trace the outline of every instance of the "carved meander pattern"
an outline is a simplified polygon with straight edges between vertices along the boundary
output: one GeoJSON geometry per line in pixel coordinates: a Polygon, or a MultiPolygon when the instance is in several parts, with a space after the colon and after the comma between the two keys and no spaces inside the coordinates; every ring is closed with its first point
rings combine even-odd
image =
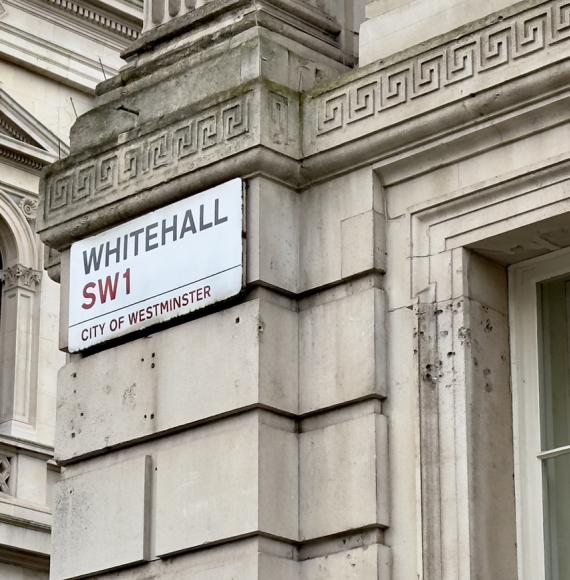
{"type": "MultiPolygon", "coordinates": [[[[310,143],[344,128],[357,126],[363,135],[380,128],[371,119],[381,120],[384,112],[416,101],[422,97],[469,80],[546,49],[550,51],[570,39],[570,0],[552,0],[432,49],[424,53],[379,70],[331,90],[306,102],[309,109],[306,114],[310,120],[314,109],[316,121],[307,125],[312,133],[306,137],[310,143]]],[[[242,149],[250,139],[251,92],[201,112],[185,121],[119,146],[108,153],[78,164],[75,168],[50,175],[46,182],[42,217],[46,223],[58,220],[58,216],[72,217],[97,204],[97,198],[118,200],[123,192],[139,190],[177,166],[182,174],[242,149]]],[[[270,94],[269,115],[260,122],[269,123],[268,134],[276,147],[288,144],[288,99],[282,95],[270,94]]],[[[438,104],[446,101],[443,92],[438,104]]]]}
{"type": "Polygon", "coordinates": [[[338,88],[318,98],[316,137],[321,136],[361,120],[380,115],[385,111],[451,85],[505,65],[555,44],[570,39],[570,0],[557,0],[506,19],[494,25],[384,69],[373,73],[348,85],[338,88]]]}
{"type": "Polygon", "coordinates": [[[104,195],[124,189],[140,178],[154,177],[171,169],[178,164],[195,158],[211,150],[216,152],[237,138],[250,132],[249,107],[250,96],[246,94],[239,98],[222,104],[206,111],[197,116],[141,138],[93,159],[80,164],[72,170],[50,177],[46,183],[44,214],[45,218],[69,210],[71,206],[82,205],[100,195],[104,195]]]}

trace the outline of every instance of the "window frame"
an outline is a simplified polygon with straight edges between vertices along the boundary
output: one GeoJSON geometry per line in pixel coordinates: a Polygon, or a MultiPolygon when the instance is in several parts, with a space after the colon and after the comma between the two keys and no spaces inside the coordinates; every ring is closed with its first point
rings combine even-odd
{"type": "Polygon", "coordinates": [[[542,452],[542,424],[540,382],[540,364],[538,284],[547,280],[570,274],[570,248],[560,250],[509,266],[509,314],[511,357],[511,372],[513,411],[513,433],[515,480],[518,575],[520,580],[546,580],[546,559],[543,474],[543,461],[549,453],[542,452]]]}

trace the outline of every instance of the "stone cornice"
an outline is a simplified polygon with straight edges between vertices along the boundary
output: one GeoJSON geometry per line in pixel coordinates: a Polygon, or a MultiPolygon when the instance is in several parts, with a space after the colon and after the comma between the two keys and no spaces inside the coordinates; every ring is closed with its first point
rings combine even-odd
{"type": "MultiPolygon", "coordinates": [[[[154,123],[146,131],[144,126],[133,132],[124,145],[117,147],[111,144],[95,152],[90,149],[81,154],[64,159],[48,169],[42,180],[43,200],[39,215],[39,230],[44,229],[45,224],[68,220],[81,215],[89,208],[95,209],[103,196],[111,205],[139,191],[144,181],[144,191],[163,184],[182,174],[191,174],[197,170],[247,151],[258,146],[266,146],[287,158],[299,158],[298,137],[291,128],[290,120],[298,119],[298,105],[291,94],[274,87],[255,82],[243,87],[238,96],[228,95],[224,98],[218,98],[209,106],[198,107],[192,106],[163,119],[163,127],[157,130],[154,123]]],[[[292,174],[289,164],[282,163],[285,173],[292,174]]]]}
{"type": "Polygon", "coordinates": [[[101,9],[87,2],[82,2],[79,0],[41,0],[45,3],[52,5],[73,15],[121,36],[130,40],[136,40],[140,33],[140,27],[135,25],[132,21],[121,18],[107,11],[101,9]]]}
{"type": "Polygon", "coordinates": [[[342,29],[336,21],[318,9],[305,2],[298,0],[219,0],[215,2],[208,2],[197,8],[188,10],[181,4],[181,15],[171,18],[165,17],[164,24],[148,30],[122,53],[123,58],[129,60],[136,56],[149,51],[153,47],[165,44],[194,28],[198,29],[217,18],[222,18],[234,11],[241,21],[252,14],[251,22],[257,26],[261,15],[269,15],[277,21],[282,32],[288,27],[305,32],[307,41],[311,38],[329,51],[331,56],[346,61],[347,55],[341,55],[338,37],[342,29]]]}
{"type": "Polygon", "coordinates": [[[373,163],[417,146],[430,148],[440,135],[464,132],[488,120],[500,120],[504,115],[570,86],[570,0],[527,0],[509,9],[386,60],[346,75],[306,95],[299,103],[299,95],[285,89],[260,85],[254,91],[239,86],[240,95],[213,106],[197,105],[193,116],[168,123],[167,117],[143,135],[143,126],[122,133],[121,143],[87,149],[49,168],[43,181],[42,207],[37,218],[43,240],[61,250],[71,239],[110,225],[120,200],[130,199],[119,206],[130,215],[153,209],[152,203],[167,192],[170,200],[213,183],[254,170],[301,188],[356,166],[373,163]],[[266,165],[255,168],[237,158],[246,154],[266,165]],[[268,149],[281,156],[286,171],[277,168],[268,149]],[[260,146],[265,149],[257,158],[252,149],[260,146]],[[186,158],[180,157],[187,144],[190,152],[186,158]],[[304,122],[295,123],[300,108],[304,122]],[[218,122],[205,122],[214,112],[218,122]],[[303,128],[302,140],[296,133],[303,128]]]}
{"type": "Polygon", "coordinates": [[[415,48],[413,54],[402,53],[359,70],[308,95],[304,104],[305,133],[304,152],[311,155],[385,129],[453,101],[463,100],[487,88],[501,84],[510,79],[522,76],[548,63],[565,60],[570,54],[570,0],[538,0],[518,4],[513,7],[415,48]]]}

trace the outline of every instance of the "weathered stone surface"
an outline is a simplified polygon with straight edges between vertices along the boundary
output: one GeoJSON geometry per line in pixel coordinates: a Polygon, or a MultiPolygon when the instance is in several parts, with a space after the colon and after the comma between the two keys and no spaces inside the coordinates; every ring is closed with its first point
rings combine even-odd
{"type": "MultiPolygon", "coordinates": [[[[43,204],[38,217],[38,229],[51,244],[64,248],[69,239],[114,223],[122,217],[139,214],[163,204],[169,196],[172,201],[192,192],[180,178],[256,148],[255,154],[260,155],[264,147],[293,161],[300,157],[300,115],[299,92],[345,69],[344,65],[310,45],[313,40],[326,50],[338,41],[328,42],[290,24],[289,19],[302,21],[305,13],[309,16],[307,27],[341,30],[332,19],[318,10],[299,3],[284,22],[262,3],[232,0],[224,3],[216,2],[212,13],[201,14],[209,28],[210,47],[204,51],[205,31],[184,30],[186,37],[169,43],[167,29],[144,35],[143,43],[154,45],[153,36],[161,47],[134,58],[119,77],[107,83],[95,109],[79,118],[72,131],[72,155],[49,169],[43,179],[43,204]],[[164,187],[171,182],[170,193],[147,195],[150,188],[164,187]],[[235,19],[228,19],[223,12],[231,7],[236,9],[235,19]],[[117,202],[129,200],[117,211],[117,202]],[[71,221],[67,229],[58,226],[71,221]]],[[[243,174],[243,163],[237,168],[234,160],[229,160],[228,176],[243,174]]],[[[206,180],[213,184],[221,177],[217,171],[206,180]]],[[[204,188],[204,178],[190,189],[196,191],[204,188]]],[[[189,22],[197,16],[189,13],[189,22]]]]}
{"type": "Polygon", "coordinates": [[[389,522],[388,507],[389,496],[388,479],[387,430],[386,418],[380,414],[380,404],[376,401],[351,407],[308,419],[303,422],[300,440],[300,540],[309,540],[371,526],[387,526],[389,522]]]}
{"type": "Polygon", "coordinates": [[[366,397],[385,397],[387,388],[386,379],[386,346],[384,293],[381,289],[354,284],[348,291],[344,288],[320,294],[318,299],[308,299],[301,303],[299,317],[300,349],[299,370],[300,410],[303,414],[366,397]]]}
{"type": "Polygon", "coordinates": [[[383,271],[385,267],[385,229],[384,216],[376,211],[372,210],[346,219],[341,222],[342,253],[341,260],[341,278],[347,278],[372,270],[383,271]]]}
{"type": "Polygon", "coordinates": [[[58,486],[55,512],[53,564],[50,577],[56,580],[63,580],[103,571],[128,564],[134,564],[145,560],[148,555],[148,512],[150,493],[149,479],[150,465],[148,457],[142,456],[126,461],[118,460],[115,464],[66,478],[58,486]]]}
{"type": "MultiPolygon", "coordinates": [[[[110,121],[107,142],[55,170],[85,170],[93,152],[96,170],[59,193],[77,197],[92,174],[95,188],[68,213],[58,206],[43,235],[61,248],[79,236],[239,174],[247,180],[247,284],[244,303],[84,358],[74,357],[62,376],[62,415],[67,422],[59,444],[70,476],[86,477],[116,460],[149,454],[155,462],[152,563],[120,572],[127,579],[192,577],[201,580],[349,580],[514,578],[516,566],[506,308],[503,268],[470,254],[473,247],[505,263],[568,243],[568,110],[569,0],[528,0],[490,18],[450,33],[305,93],[319,75],[319,59],[290,32],[282,36],[269,18],[251,26],[250,13],[233,28],[215,22],[216,46],[201,53],[190,19],[155,30],[147,39],[156,50],[145,52],[144,41],[130,53],[131,65],[101,90],[102,110],[78,124],[76,146],[93,144],[88,133],[110,121]],[[115,187],[103,156],[119,151],[119,169],[131,145],[143,152],[144,167],[130,185],[115,187]],[[537,247],[517,248],[527,224],[553,218],[556,210],[560,221],[547,238],[536,228],[537,247]],[[187,160],[167,156],[177,147],[191,146],[187,160]],[[165,119],[159,119],[159,99],[164,99],[165,119]],[[140,391],[133,397],[128,388],[135,380],[140,391]],[[112,108],[122,103],[139,114],[112,108]],[[354,536],[376,535],[358,544],[354,536]],[[201,143],[192,150],[193,130],[201,143]],[[282,541],[264,542],[263,533],[282,541]]],[[[323,76],[335,70],[326,57],[323,76]]],[[[226,9],[230,1],[208,4],[226,9]]]]}
{"type": "MultiPolygon", "coordinates": [[[[487,19],[482,19],[429,41],[371,64],[321,89],[317,88],[304,104],[304,153],[313,154],[382,130],[387,134],[386,129],[414,116],[439,108],[443,102],[462,101],[468,93],[474,95],[490,87],[502,85],[505,81],[523,77],[540,67],[568,57],[570,49],[570,35],[565,24],[565,6],[554,2],[521,2],[487,19]],[[519,40],[526,37],[525,30],[532,31],[525,43],[519,40]]],[[[398,131],[399,136],[411,138],[412,134],[398,131]]],[[[412,17],[418,15],[410,5],[412,17]]],[[[414,130],[422,130],[421,126],[414,126],[414,130]]]]}
{"type": "Polygon", "coordinates": [[[186,323],[84,358],[77,357],[60,371],[58,407],[57,457],[63,462],[80,456],[253,405],[260,404],[294,414],[298,408],[298,382],[297,313],[265,301],[251,300],[233,308],[186,323]]]}
{"type": "Polygon", "coordinates": [[[357,548],[301,562],[301,580],[389,580],[391,576],[391,561],[390,548],[377,544],[357,548]]]}
{"type": "Polygon", "coordinates": [[[377,214],[383,212],[382,200],[372,169],[368,167],[315,186],[303,192],[301,199],[300,248],[300,289],[307,290],[325,286],[374,267],[381,268],[384,260],[382,239],[384,234],[383,221],[377,214]],[[361,216],[368,213],[370,219],[361,216]]]}
{"type": "Polygon", "coordinates": [[[157,476],[156,483],[156,553],[162,556],[186,549],[259,531],[276,536],[295,540],[298,533],[298,446],[293,422],[268,415],[249,414],[219,423],[199,428],[181,444],[159,452],[156,459],[157,476]]]}
{"type": "Polygon", "coordinates": [[[299,244],[300,196],[296,191],[264,178],[259,177],[248,181],[247,208],[248,230],[247,245],[247,281],[279,288],[289,292],[299,292],[299,244]]]}

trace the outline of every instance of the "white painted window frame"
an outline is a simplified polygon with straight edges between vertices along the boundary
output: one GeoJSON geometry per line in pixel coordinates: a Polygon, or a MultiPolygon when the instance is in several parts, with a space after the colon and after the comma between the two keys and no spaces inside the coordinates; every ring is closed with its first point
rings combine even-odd
{"type": "Polygon", "coordinates": [[[514,265],[509,268],[509,305],[512,378],[514,455],[517,524],[518,580],[546,580],[545,555],[542,460],[555,455],[557,450],[541,453],[541,419],[539,383],[539,352],[537,283],[570,273],[570,249],[564,249],[514,265]]]}

